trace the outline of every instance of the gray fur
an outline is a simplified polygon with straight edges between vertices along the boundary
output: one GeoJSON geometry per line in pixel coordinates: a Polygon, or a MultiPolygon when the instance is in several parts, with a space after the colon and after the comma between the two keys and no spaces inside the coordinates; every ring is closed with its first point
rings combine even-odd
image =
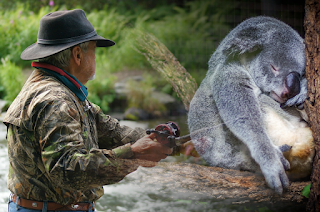
{"type": "Polygon", "coordinates": [[[272,92],[279,94],[284,90],[284,82],[286,77],[290,72],[294,71],[300,74],[300,93],[291,98],[282,105],[287,106],[302,105],[306,97],[307,89],[305,74],[305,56],[303,39],[292,28],[280,21],[269,17],[255,17],[242,22],[226,36],[214,53],[209,61],[209,69],[205,78],[202,82],[191,102],[188,117],[188,123],[194,145],[198,153],[212,166],[253,171],[261,170],[269,186],[280,193],[290,184],[285,172],[290,166],[289,162],[284,158],[282,152],[271,141],[266,131],[264,123],[264,112],[263,107],[271,107],[286,118],[287,114],[281,110],[279,103],[270,98],[272,92]],[[271,66],[276,67],[279,72],[275,73],[271,66]]]}

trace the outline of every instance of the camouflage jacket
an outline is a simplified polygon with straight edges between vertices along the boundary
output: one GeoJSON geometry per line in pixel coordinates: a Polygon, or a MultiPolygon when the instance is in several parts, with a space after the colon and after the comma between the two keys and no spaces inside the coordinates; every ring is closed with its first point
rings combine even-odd
{"type": "Polygon", "coordinates": [[[99,107],[91,103],[92,109],[86,112],[84,111],[83,104],[65,85],[49,74],[40,70],[35,70],[25,84],[21,91],[8,110],[3,122],[8,126],[7,138],[8,142],[9,162],[8,188],[17,195],[23,198],[41,201],[45,200],[65,204],[88,201],[94,201],[103,195],[103,185],[111,184],[120,181],[128,174],[137,169],[138,165],[134,161],[130,143],[134,142],[145,135],[144,129],[138,128],[132,129],[125,126],[120,126],[118,121],[104,114],[99,107]]]}

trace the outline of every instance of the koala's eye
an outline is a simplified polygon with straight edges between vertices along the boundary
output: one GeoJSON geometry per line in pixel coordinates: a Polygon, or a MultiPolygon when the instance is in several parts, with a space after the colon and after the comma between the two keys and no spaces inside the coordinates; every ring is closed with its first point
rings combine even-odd
{"type": "Polygon", "coordinates": [[[279,70],[275,67],[272,65],[271,64],[271,69],[273,73],[275,76],[279,75],[279,70]]]}

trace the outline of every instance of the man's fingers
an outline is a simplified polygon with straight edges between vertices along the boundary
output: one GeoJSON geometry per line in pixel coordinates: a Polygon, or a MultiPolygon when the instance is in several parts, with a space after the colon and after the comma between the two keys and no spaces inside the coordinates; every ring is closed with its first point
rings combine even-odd
{"type": "Polygon", "coordinates": [[[158,142],[155,138],[156,135],[153,133],[149,134],[151,135],[147,135],[140,139],[131,146],[132,152],[133,150],[136,159],[139,159],[152,161],[157,162],[165,158],[173,152],[173,149],[158,142]]]}
{"type": "Polygon", "coordinates": [[[173,151],[173,149],[163,145],[162,144],[163,148],[163,153],[167,155],[171,154],[173,151]]]}
{"type": "Polygon", "coordinates": [[[172,153],[173,149],[166,146],[157,141],[156,140],[156,134],[154,133],[152,133],[148,136],[152,141],[157,142],[158,146],[159,149],[160,147],[160,152],[162,152],[164,154],[168,155],[172,153]]]}
{"type": "Polygon", "coordinates": [[[152,133],[147,136],[152,140],[154,140],[156,135],[155,133],[152,133]]]}

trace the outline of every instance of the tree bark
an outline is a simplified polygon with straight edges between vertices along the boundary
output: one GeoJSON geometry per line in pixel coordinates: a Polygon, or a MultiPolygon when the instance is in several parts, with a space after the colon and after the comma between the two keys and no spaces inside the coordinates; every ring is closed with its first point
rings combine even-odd
{"type": "Polygon", "coordinates": [[[306,0],[305,5],[305,18],[304,22],[305,32],[306,56],[306,75],[308,82],[308,99],[306,102],[306,111],[308,115],[315,143],[315,148],[316,152],[313,164],[313,172],[311,176],[311,189],[307,206],[307,211],[313,212],[320,211],[320,166],[320,98],[320,30],[320,4],[319,0],[306,0]]]}
{"type": "Polygon", "coordinates": [[[284,204],[286,203],[292,207],[299,206],[305,209],[307,202],[307,198],[303,197],[301,192],[304,187],[310,183],[310,181],[291,182],[289,188],[281,195],[279,195],[273,190],[268,187],[262,174],[216,167],[210,167],[201,165],[185,163],[159,162],[157,166],[151,168],[140,168],[140,172],[143,169],[143,175],[138,175],[137,180],[145,186],[154,184],[155,185],[161,185],[164,191],[181,192],[185,192],[190,196],[199,195],[212,199],[220,200],[229,199],[232,204],[260,203],[277,204],[284,204]]]}

